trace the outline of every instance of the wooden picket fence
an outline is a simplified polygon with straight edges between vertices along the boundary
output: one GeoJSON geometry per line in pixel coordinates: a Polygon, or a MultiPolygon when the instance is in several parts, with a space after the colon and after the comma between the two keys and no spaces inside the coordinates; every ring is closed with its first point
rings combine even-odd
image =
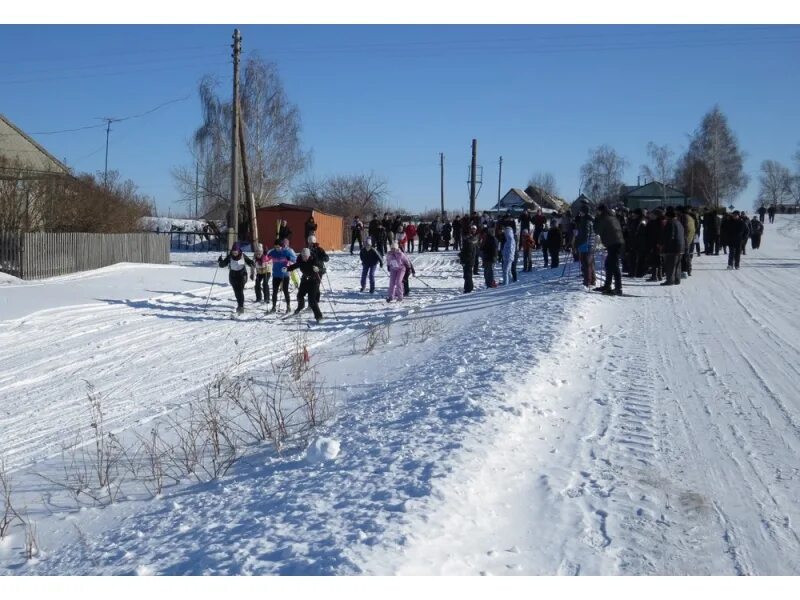
{"type": "Polygon", "coordinates": [[[153,233],[107,234],[85,233],[35,233],[0,232],[0,270],[22,279],[39,279],[99,268],[122,262],[170,264],[170,242],[168,237],[153,233]]]}

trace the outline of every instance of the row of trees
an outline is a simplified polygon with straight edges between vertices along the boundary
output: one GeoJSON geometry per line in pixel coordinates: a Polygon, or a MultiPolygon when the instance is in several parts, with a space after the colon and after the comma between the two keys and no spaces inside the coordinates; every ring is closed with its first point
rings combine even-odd
{"type": "MultiPolygon", "coordinates": [[[[311,177],[292,189],[292,183],[310,164],[310,155],[302,151],[300,137],[301,122],[298,108],[288,100],[275,64],[266,62],[257,56],[251,56],[245,61],[241,86],[241,111],[246,143],[249,176],[256,207],[272,205],[289,196],[295,204],[314,207],[324,211],[345,215],[380,213],[387,209],[388,183],[374,174],[340,175],[319,180],[311,177]]],[[[649,162],[640,168],[640,175],[677,188],[711,206],[720,207],[732,202],[747,186],[749,179],[743,168],[744,155],[726,117],[718,106],[713,106],[690,137],[687,150],[678,157],[668,146],[650,142],[647,147],[649,162]]],[[[183,201],[193,207],[200,195],[203,214],[220,207],[226,213],[230,203],[230,172],[232,103],[219,95],[219,81],[206,76],[200,83],[199,90],[203,121],[188,144],[194,165],[175,168],[173,174],[183,201]]],[[[618,200],[628,162],[608,144],[590,150],[589,158],[580,168],[581,190],[599,202],[613,203],[618,200]]],[[[788,168],[775,161],[762,162],[758,205],[800,201],[800,153],[799,149],[794,158],[798,171],[793,175],[788,168]]],[[[551,173],[541,172],[533,175],[528,183],[552,195],[557,195],[555,178],[551,173]]],[[[241,196],[240,214],[247,214],[246,198],[241,196]]]]}
{"type": "MultiPolygon", "coordinates": [[[[152,214],[152,200],[139,192],[135,184],[129,180],[123,181],[116,171],[109,172],[106,185],[102,180],[102,174],[95,176],[86,173],[76,176],[36,174],[29,176],[21,176],[25,169],[17,162],[13,162],[14,177],[0,177],[0,231],[37,231],[60,232],[73,231],[103,233],[117,233],[137,230],[140,217],[152,214]]],[[[13,166],[9,160],[0,157],[0,169],[13,166]]]]}
{"type": "MultiPolygon", "coordinates": [[[[650,163],[641,166],[640,173],[645,177],[680,189],[690,196],[702,199],[709,206],[720,207],[733,200],[747,186],[749,179],[743,168],[744,154],[740,149],[735,135],[729,127],[727,118],[718,106],[714,106],[703,118],[699,126],[690,137],[688,148],[684,154],[675,159],[675,153],[667,146],[650,142],[646,148],[650,163]]],[[[590,151],[589,159],[580,169],[582,191],[599,202],[613,203],[618,199],[623,183],[624,172],[629,163],[610,146],[603,145],[590,151]]]]}

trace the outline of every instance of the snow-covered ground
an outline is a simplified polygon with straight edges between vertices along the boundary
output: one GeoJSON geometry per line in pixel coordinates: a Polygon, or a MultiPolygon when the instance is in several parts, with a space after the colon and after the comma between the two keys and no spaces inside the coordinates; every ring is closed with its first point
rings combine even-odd
{"type": "Polygon", "coordinates": [[[232,320],[233,295],[221,271],[204,309],[215,272],[212,255],[174,254],[172,266],[121,265],[89,273],[30,283],[11,281],[0,288],[0,438],[17,505],[36,526],[40,553],[32,561],[24,558],[25,532],[17,526],[0,545],[1,574],[800,574],[800,393],[800,341],[796,295],[800,285],[800,218],[780,216],[766,228],[762,248],[743,257],[741,271],[726,271],[724,256],[695,258],[693,277],[674,288],[625,279],[627,296],[610,298],[581,291],[575,267],[521,273],[518,284],[464,295],[455,253],[412,255],[418,277],[406,302],[389,305],[382,300],[388,277],[380,273],[376,296],[358,292],[357,258],[341,252],[332,257],[321,307],[327,318],[320,326],[268,316],[253,302],[243,320],[232,320]],[[63,469],[63,448],[92,433],[86,390],[102,396],[105,427],[123,440],[147,434],[162,418],[179,418],[219,372],[238,379],[269,378],[271,362],[287,356],[301,339],[335,403],[335,416],[308,443],[277,454],[269,445],[254,445],[224,477],[208,482],[181,481],[154,497],[128,487],[111,506],[77,506],[56,482],[63,469]],[[370,325],[390,338],[364,352],[370,325]]]}

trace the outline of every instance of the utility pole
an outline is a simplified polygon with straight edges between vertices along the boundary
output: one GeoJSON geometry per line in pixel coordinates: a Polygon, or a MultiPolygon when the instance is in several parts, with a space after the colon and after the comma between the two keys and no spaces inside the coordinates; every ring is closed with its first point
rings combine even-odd
{"type": "Polygon", "coordinates": [[[106,142],[105,155],[104,181],[104,188],[108,189],[107,188],[108,160],[109,137],[110,131],[110,125],[114,119],[106,118],[107,124],[106,142]]]}
{"type": "Polygon", "coordinates": [[[257,221],[257,216],[254,197],[250,183],[246,152],[244,123],[241,119],[241,110],[238,115],[240,120],[239,127],[239,141],[242,158],[242,167],[245,191],[245,194],[248,201],[249,218],[251,231],[251,243],[253,249],[259,240],[257,221]]]}
{"type": "Polygon", "coordinates": [[[502,166],[503,160],[502,156],[500,156],[499,161],[499,169],[498,190],[498,204],[499,204],[501,197],[501,193],[502,171],[502,166]]]}
{"type": "Polygon", "coordinates": [[[472,139],[472,155],[470,175],[470,216],[476,211],[476,182],[477,160],[477,139],[472,139]]]}
{"type": "Polygon", "coordinates": [[[445,214],[444,201],[444,154],[440,152],[440,186],[441,208],[441,212],[443,218],[445,214]]]}
{"type": "Polygon", "coordinates": [[[238,29],[234,29],[233,44],[233,98],[232,105],[233,109],[232,122],[231,155],[231,201],[232,205],[229,219],[228,246],[229,250],[238,239],[238,170],[239,126],[239,58],[241,50],[241,36],[238,29]]]}

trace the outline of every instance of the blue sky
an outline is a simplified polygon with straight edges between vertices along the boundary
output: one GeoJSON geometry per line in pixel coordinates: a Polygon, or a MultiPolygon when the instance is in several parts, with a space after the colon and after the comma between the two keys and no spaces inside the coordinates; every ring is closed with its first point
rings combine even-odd
{"type": "MultiPolygon", "coordinates": [[[[760,161],[770,158],[788,164],[800,141],[800,77],[796,76],[800,47],[800,26],[437,26],[361,25],[357,26],[243,25],[244,57],[253,52],[277,63],[290,100],[298,106],[303,121],[302,142],[314,157],[308,174],[318,177],[372,172],[388,181],[391,204],[415,211],[439,206],[439,152],[445,153],[445,205],[453,211],[468,206],[467,172],[472,137],[477,139],[484,180],[477,206],[486,209],[497,200],[499,156],[503,155],[503,194],[509,187],[524,187],[533,172],[548,171],[555,175],[560,195],[571,200],[579,194],[579,169],[591,148],[607,142],[630,162],[625,179],[635,184],[649,141],[668,145],[679,154],[687,147],[687,137],[714,104],[719,103],[747,156],[745,168],[753,180],[736,204],[749,209],[756,194],[760,161]]],[[[231,69],[230,46],[233,26],[39,26],[0,26],[0,111],[77,171],[101,171],[104,165],[105,133],[103,126],[57,134],[37,133],[101,125],[100,118],[137,115],[166,102],[177,100],[146,116],[112,125],[108,166],[136,182],[142,191],[156,198],[160,212],[180,212],[170,169],[190,161],[185,143],[201,120],[196,83],[206,73],[218,75],[223,94],[230,94],[231,69]]]]}

